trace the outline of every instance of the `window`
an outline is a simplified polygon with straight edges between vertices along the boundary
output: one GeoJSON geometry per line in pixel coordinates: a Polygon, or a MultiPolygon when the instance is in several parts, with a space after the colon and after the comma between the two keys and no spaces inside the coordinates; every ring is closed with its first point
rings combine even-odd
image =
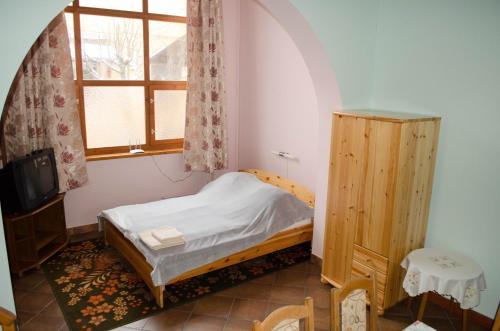
{"type": "Polygon", "coordinates": [[[77,0],[65,9],[77,91],[84,143],[87,156],[127,153],[130,146],[140,145],[146,151],[180,151],[183,143],[185,118],[187,67],[186,62],[186,0],[77,0]]]}

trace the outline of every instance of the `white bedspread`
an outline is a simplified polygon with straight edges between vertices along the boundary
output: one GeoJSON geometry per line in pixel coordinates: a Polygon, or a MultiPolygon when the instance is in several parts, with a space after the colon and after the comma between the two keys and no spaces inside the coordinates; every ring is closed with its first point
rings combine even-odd
{"type": "Polygon", "coordinates": [[[269,184],[264,183],[251,174],[238,172],[225,174],[207,185],[197,194],[142,204],[122,206],[104,211],[100,214],[111,221],[144,255],[153,268],[151,276],[155,285],[162,285],[185,272],[245,249],[265,240],[274,234],[303,220],[313,216],[313,210],[289,193],[269,184]],[[183,233],[186,241],[185,245],[155,251],[148,248],[138,237],[138,233],[144,230],[157,228],[166,225],[173,226],[183,233]]]}

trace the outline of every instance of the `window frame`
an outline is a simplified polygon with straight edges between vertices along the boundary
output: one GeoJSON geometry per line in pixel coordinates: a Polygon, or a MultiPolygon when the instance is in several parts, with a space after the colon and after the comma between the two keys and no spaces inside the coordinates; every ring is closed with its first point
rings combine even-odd
{"type": "Polygon", "coordinates": [[[143,155],[145,154],[129,154],[129,146],[118,146],[94,148],[87,148],[87,134],[85,120],[85,110],[84,87],[93,86],[111,86],[115,87],[124,86],[144,87],[145,122],[146,142],[140,146],[147,154],[178,153],[183,151],[183,138],[163,140],[156,140],[155,135],[154,90],[187,90],[187,81],[162,81],[150,79],[149,26],[150,20],[174,23],[182,23],[187,24],[186,16],[180,16],[152,13],[148,13],[148,0],[142,0],[142,12],[79,6],[79,0],[75,0],[65,8],[65,12],[73,14],[76,77],[75,78],[76,92],[83,142],[87,160],[117,158],[143,155]],[[80,15],[91,15],[124,18],[141,19],[143,26],[144,76],[142,80],[83,80],[83,66],[80,19],[80,15]]]}

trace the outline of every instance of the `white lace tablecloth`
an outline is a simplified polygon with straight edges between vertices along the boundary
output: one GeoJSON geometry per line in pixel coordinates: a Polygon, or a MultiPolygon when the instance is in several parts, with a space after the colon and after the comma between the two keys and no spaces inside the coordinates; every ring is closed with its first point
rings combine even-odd
{"type": "Polygon", "coordinates": [[[480,304],[480,291],[486,289],[486,285],[483,272],[480,266],[472,259],[457,252],[434,248],[424,248],[413,251],[405,257],[400,265],[407,270],[403,283],[403,287],[408,294],[413,297],[426,292],[434,291],[444,296],[450,296],[460,303],[461,309],[470,309],[480,304]]]}

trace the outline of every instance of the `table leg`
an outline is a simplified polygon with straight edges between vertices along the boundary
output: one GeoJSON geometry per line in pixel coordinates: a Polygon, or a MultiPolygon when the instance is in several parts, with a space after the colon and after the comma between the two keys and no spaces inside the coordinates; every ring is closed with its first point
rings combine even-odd
{"type": "Polygon", "coordinates": [[[462,331],[467,331],[467,327],[468,313],[468,309],[464,309],[463,311],[462,322],[462,331]]]}
{"type": "Polygon", "coordinates": [[[417,320],[422,321],[426,305],[428,297],[428,292],[427,292],[423,294],[421,303],[420,304],[417,317],[417,320]]]}

